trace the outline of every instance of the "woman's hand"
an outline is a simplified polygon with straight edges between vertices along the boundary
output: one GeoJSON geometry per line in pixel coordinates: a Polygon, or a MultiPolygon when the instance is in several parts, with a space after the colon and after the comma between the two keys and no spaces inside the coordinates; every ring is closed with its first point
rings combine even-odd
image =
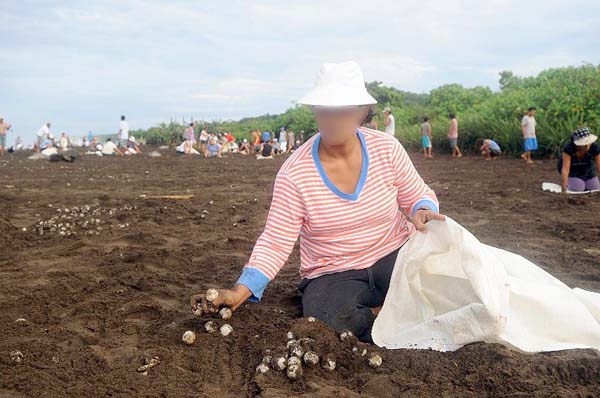
{"type": "Polygon", "coordinates": [[[193,311],[199,306],[202,308],[203,312],[209,313],[209,304],[213,312],[217,312],[219,308],[223,306],[229,307],[233,312],[250,297],[252,296],[252,292],[245,286],[241,284],[236,284],[233,289],[217,289],[218,293],[219,293],[216,299],[210,303],[206,300],[205,293],[197,293],[192,295],[190,299],[191,309],[193,311]]]}
{"type": "Polygon", "coordinates": [[[412,221],[415,226],[417,230],[425,232],[427,228],[425,224],[433,220],[445,221],[445,216],[428,209],[418,209],[412,218],[412,221]]]}

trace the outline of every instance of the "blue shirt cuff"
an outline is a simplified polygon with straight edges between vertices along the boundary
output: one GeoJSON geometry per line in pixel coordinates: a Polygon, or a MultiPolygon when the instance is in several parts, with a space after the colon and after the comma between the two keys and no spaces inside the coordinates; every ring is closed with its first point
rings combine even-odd
{"type": "Polygon", "coordinates": [[[437,204],[435,202],[430,199],[422,199],[418,201],[413,205],[411,215],[414,216],[417,210],[421,208],[426,207],[435,212],[435,213],[439,213],[439,209],[437,204]]]}
{"type": "Polygon", "coordinates": [[[270,281],[270,280],[263,272],[256,268],[252,267],[244,267],[242,273],[236,283],[241,284],[245,286],[251,291],[253,295],[249,299],[249,301],[254,302],[259,302],[266,287],[270,281]]]}

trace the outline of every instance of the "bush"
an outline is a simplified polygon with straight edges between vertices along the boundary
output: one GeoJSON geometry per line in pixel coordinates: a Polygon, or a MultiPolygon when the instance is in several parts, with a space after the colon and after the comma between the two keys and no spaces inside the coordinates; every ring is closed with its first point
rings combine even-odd
{"type": "MultiPolygon", "coordinates": [[[[429,94],[419,94],[402,91],[376,81],[367,84],[367,89],[378,101],[375,110],[379,116],[384,106],[390,106],[396,120],[396,134],[405,146],[420,149],[420,126],[423,116],[429,116],[433,131],[433,144],[437,149],[449,150],[447,135],[449,124],[448,113],[456,113],[459,123],[459,144],[465,151],[475,151],[474,142],[481,137],[495,139],[507,154],[519,154],[522,150],[522,137],[520,121],[529,106],[537,107],[539,155],[556,155],[569,137],[570,132],[584,125],[596,132],[600,131],[600,66],[584,65],[577,67],[554,68],[546,70],[534,77],[517,77],[509,71],[500,72],[500,91],[494,92],[486,87],[466,88],[458,84],[444,85],[432,90],[429,94]]],[[[317,129],[312,113],[307,107],[293,106],[280,115],[266,115],[233,121],[197,122],[197,132],[203,127],[216,132],[231,131],[237,139],[250,138],[251,131],[256,130],[277,132],[283,126],[296,132],[304,130],[306,138],[315,133],[317,129]]],[[[176,143],[181,141],[185,125],[171,121],[134,134],[152,144],[176,143]]],[[[376,119],[382,127],[381,116],[376,119]]]]}

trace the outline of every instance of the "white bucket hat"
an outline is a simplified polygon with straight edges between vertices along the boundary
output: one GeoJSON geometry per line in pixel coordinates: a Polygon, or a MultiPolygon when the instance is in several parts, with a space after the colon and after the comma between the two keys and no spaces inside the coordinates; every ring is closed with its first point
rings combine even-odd
{"type": "Polygon", "coordinates": [[[130,136],[129,138],[129,142],[130,141],[134,143],[136,143],[136,140],[134,136],[130,136]]]}
{"type": "Polygon", "coordinates": [[[585,146],[594,143],[598,137],[590,132],[588,128],[580,128],[572,133],[571,137],[575,145],[580,146],[585,146]]]}
{"type": "Polygon", "coordinates": [[[377,104],[377,102],[366,90],[364,77],[360,67],[355,61],[348,61],[339,63],[326,63],[322,65],[317,76],[315,86],[307,94],[297,101],[300,104],[312,106],[319,106],[336,107],[377,104]]]}

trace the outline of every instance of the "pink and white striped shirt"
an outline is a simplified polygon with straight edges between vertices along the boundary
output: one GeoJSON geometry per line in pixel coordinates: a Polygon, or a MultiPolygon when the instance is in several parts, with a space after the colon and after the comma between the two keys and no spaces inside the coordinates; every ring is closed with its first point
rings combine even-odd
{"type": "Polygon", "coordinates": [[[420,177],[402,145],[393,137],[382,132],[361,127],[357,133],[361,142],[363,159],[361,173],[355,192],[350,194],[339,191],[328,178],[320,162],[318,154],[320,134],[315,135],[296,151],[281,167],[276,177],[271,205],[264,231],[259,238],[238,282],[248,287],[253,293],[252,301],[260,300],[265,287],[276,275],[285,263],[299,235],[301,256],[300,277],[313,278],[326,274],[371,267],[375,262],[399,247],[408,240],[415,228],[408,220],[404,213],[413,215],[418,208],[427,207],[437,212],[439,205],[435,194],[420,177]]]}

